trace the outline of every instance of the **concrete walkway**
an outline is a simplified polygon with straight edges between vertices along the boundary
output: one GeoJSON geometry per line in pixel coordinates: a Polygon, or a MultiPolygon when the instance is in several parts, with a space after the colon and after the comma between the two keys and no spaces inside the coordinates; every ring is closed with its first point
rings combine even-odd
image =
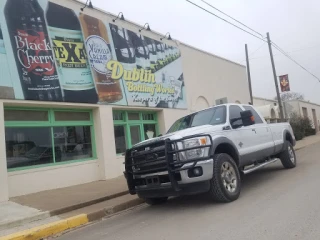
{"type": "Polygon", "coordinates": [[[15,229],[21,229],[41,223],[48,222],[59,219],[58,217],[51,217],[70,212],[89,206],[120,197],[128,193],[126,182],[124,177],[123,176],[105,181],[99,181],[70,187],[51,190],[36,193],[12,198],[8,202],[0,203],[0,237],[12,232],[15,229]]]}
{"type": "Polygon", "coordinates": [[[295,147],[295,150],[298,150],[304,148],[304,147],[312,145],[318,142],[320,142],[320,133],[317,134],[317,135],[306,137],[303,139],[299,141],[297,141],[297,143],[295,147]]]}
{"type": "Polygon", "coordinates": [[[123,195],[128,193],[126,182],[124,177],[120,175],[120,177],[104,181],[100,181],[79,185],[63,188],[45,191],[37,193],[12,198],[9,200],[17,203],[44,211],[49,211],[52,215],[56,215],[67,212],[90,205],[110,199],[123,195]]]}

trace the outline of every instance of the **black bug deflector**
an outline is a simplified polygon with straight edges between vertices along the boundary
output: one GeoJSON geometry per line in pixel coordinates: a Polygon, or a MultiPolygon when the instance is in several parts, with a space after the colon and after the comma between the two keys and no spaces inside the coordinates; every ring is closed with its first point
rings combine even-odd
{"type": "MultiPolygon", "coordinates": [[[[138,186],[139,176],[151,174],[157,176],[157,173],[167,171],[169,180],[174,191],[179,192],[181,189],[178,183],[180,171],[194,168],[198,162],[211,159],[213,154],[212,143],[212,137],[208,134],[198,134],[175,140],[166,139],[136,146],[126,151],[125,158],[125,170],[124,174],[126,178],[130,194],[136,194],[136,186],[138,186]],[[178,143],[182,143],[186,140],[200,137],[208,137],[211,142],[199,146],[182,149],[178,149],[178,143]],[[208,147],[208,156],[196,158],[189,160],[181,160],[181,153],[195,149],[204,149],[208,147]],[[193,163],[189,166],[182,168],[183,164],[193,163]]],[[[154,184],[151,188],[152,189],[158,188],[154,184]]],[[[161,181],[157,180],[160,188],[161,181]]]]}

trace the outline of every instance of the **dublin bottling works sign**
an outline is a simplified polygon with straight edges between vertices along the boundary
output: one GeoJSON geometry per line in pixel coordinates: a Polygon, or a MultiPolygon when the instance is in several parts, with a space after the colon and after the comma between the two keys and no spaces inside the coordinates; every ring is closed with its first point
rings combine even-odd
{"type": "Polygon", "coordinates": [[[187,108],[185,96],[185,89],[180,52],[178,48],[150,38],[88,15],[75,8],[73,10],[46,0],[31,1],[19,0],[0,0],[0,97],[5,98],[44,101],[108,104],[154,107],[175,108],[187,108]],[[21,6],[18,12],[16,6],[21,6]]]}

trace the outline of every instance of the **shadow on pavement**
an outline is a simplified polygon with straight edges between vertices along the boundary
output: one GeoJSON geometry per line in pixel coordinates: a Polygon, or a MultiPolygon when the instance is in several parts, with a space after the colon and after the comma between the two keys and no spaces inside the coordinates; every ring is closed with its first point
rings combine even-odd
{"type": "MultiPolygon", "coordinates": [[[[159,211],[163,211],[165,212],[169,210],[174,212],[189,209],[200,209],[214,206],[219,207],[226,206],[226,203],[218,203],[214,202],[205,194],[200,194],[198,195],[184,196],[180,197],[170,198],[166,204],[154,206],[146,206],[145,210],[155,213],[159,211]]],[[[252,191],[256,188],[260,188],[269,181],[274,181],[278,174],[280,176],[282,171],[286,171],[280,163],[276,163],[262,169],[244,176],[242,180],[242,186],[241,195],[239,199],[247,195],[254,194],[252,191]]],[[[237,200],[233,202],[227,204],[237,204],[237,200]]]]}

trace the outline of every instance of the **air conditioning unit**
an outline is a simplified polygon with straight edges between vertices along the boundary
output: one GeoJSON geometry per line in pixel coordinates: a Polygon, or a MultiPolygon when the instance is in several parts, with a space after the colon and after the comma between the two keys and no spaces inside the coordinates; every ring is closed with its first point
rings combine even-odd
{"type": "Polygon", "coordinates": [[[215,103],[217,104],[215,105],[219,105],[228,103],[227,97],[223,97],[225,98],[216,99],[215,103]]]}

